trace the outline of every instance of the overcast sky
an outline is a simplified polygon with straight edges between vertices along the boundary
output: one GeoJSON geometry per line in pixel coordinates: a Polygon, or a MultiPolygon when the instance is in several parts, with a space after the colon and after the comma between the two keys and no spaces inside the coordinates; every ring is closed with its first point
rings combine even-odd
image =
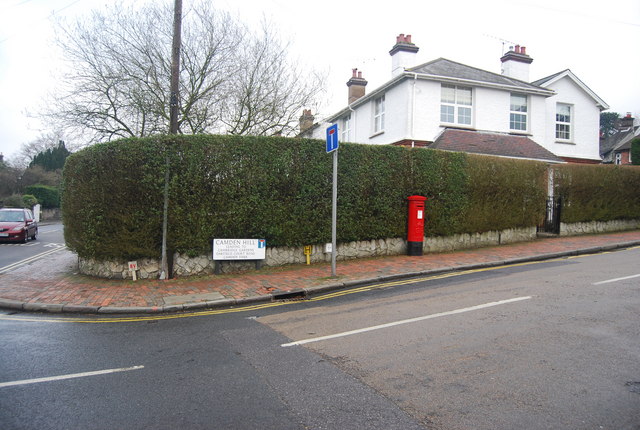
{"type": "MultiPolygon", "coordinates": [[[[347,104],[347,81],[356,66],[369,82],[367,90],[371,91],[391,78],[391,61],[388,53],[399,33],[412,34],[412,40],[419,48],[416,65],[441,57],[498,73],[500,69],[499,59],[509,46],[519,44],[527,47],[527,52],[533,59],[530,77],[535,80],[569,68],[616,112],[640,114],[640,0],[601,1],[585,0],[462,0],[451,1],[411,0],[391,2],[328,0],[317,2],[293,0],[211,0],[217,8],[228,10],[250,26],[256,24],[264,17],[278,27],[281,38],[292,41],[291,53],[308,67],[328,73],[326,102],[317,119],[339,110],[347,104]]],[[[92,9],[105,7],[107,0],[0,0],[0,151],[10,158],[25,144],[38,137],[47,127],[26,114],[38,111],[47,93],[57,84],[52,77],[59,68],[60,54],[51,46],[55,16],[72,17],[80,16],[92,9]]],[[[185,9],[192,0],[183,0],[185,9]]]]}

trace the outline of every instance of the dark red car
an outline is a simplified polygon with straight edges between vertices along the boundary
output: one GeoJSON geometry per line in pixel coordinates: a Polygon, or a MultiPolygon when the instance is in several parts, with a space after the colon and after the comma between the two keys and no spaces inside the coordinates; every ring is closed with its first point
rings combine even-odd
{"type": "Polygon", "coordinates": [[[37,238],[38,230],[38,225],[33,215],[31,210],[27,209],[11,208],[2,208],[0,211],[0,241],[12,241],[26,243],[30,238],[34,240],[37,238]]]}

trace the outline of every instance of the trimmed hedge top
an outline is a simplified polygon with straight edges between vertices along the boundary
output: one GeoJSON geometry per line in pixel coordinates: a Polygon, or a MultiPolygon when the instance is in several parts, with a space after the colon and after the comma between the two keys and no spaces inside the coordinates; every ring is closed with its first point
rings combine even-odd
{"type": "MultiPolygon", "coordinates": [[[[323,141],[277,137],[256,137],[197,135],[193,136],[163,136],[140,139],[128,139],[92,146],[69,156],[64,169],[62,204],[66,244],[82,257],[125,259],[147,257],[159,258],[161,245],[164,175],[168,157],[170,174],[168,247],[173,250],[191,255],[208,254],[211,249],[211,239],[215,237],[242,237],[265,238],[269,246],[296,246],[329,242],[331,237],[331,197],[332,163],[323,141]]],[[[407,196],[426,195],[426,236],[447,235],[534,226],[543,222],[545,207],[547,166],[543,163],[505,159],[415,148],[353,144],[341,144],[339,152],[338,192],[338,241],[366,240],[406,236],[407,196]]]]}

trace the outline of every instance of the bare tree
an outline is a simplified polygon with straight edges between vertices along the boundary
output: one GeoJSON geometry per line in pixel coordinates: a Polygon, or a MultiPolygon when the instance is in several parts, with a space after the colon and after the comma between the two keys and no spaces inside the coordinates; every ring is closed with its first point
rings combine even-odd
{"type": "MultiPolygon", "coordinates": [[[[82,131],[90,143],[123,137],[144,136],[169,132],[171,55],[173,10],[170,4],[159,4],[154,2],[138,7],[116,4],[70,24],[60,23],[56,41],[70,66],[58,93],[49,105],[46,115],[66,128],[82,131]]],[[[203,133],[268,134],[274,131],[286,131],[291,129],[302,107],[311,105],[321,89],[322,80],[309,73],[310,81],[296,77],[286,49],[265,26],[263,33],[258,37],[230,15],[215,9],[207,1],[199,1],[183,14],[181,51],[179,132],[188,134],[203,133]]]]}
{"type": "Polygon", "coordinates": [[[255,135],[278,134],[289,134],[297,129],[299,115],[303,108],[313,106],[323,89],[323,78],[316,73],[308,74],[288,58],[288,45],[283,45],[267,23],[263,22],[261,31],[243,45],[237,55],[238,70],[234,77],[235,87],[221,105],[222,112],[220,116],[229,134],[248,134],[255,135]]]}
{"type": "MultiPolygon", "coordinates": [[[[43,132],[35,139],[22,145],[18,153],[12,157],[12,162],[17,168],[26,169],[36,156],[48,149],[52,149],[59,145],[59,141],[66,141],[64,132],[58,129],[53,131],[43,132]]],[[[70,145],[66,144],[70,150],[77,149],[70,145]]]]}

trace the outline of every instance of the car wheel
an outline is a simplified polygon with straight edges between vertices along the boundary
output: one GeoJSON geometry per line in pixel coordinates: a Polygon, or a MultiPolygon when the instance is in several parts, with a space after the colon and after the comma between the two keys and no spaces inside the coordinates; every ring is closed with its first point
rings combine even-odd
{"type": "Polygon", "coordinates": [[[24,234],[23,243],[27,243],[29,238],[28,234],[28,230],[25,230],[24,234]]]}
{"type": "Polygon", "coordinates": [[[33,240],[37,240],[38,231],[37,228],[34,232],[34,233],[31,238],[33,240]]]}

